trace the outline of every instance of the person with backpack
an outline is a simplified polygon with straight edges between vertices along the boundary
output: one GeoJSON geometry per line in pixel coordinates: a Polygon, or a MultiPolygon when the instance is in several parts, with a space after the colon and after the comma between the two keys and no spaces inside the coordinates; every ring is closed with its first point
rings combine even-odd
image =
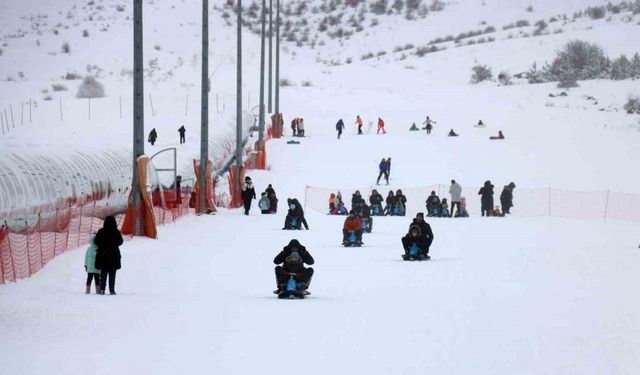
{"type": "Polygon", "coordinates": [[[256,195],[254,187],[250,177],[246,176],[242,189],[241,197],[243,201],[244,207],[244,214],[248,216],[251,207],[252,199],[256,199],[256,195]]]}
{"type": "Polygon", "coordinates": [[[485,181],[485,182],[483,187],[479,190],[478,195],[481,195],[481,210],[482,216],[488,216],[486,217],[492,216],[494,207],[493,188],[494,187],[489,180],[485,181]]]}
{"type": "Polygon", "coordinates": [[[451,196],[451,209],[450,216],[453,216],[454,212],[457,206],[457,212],[461,211],[460,210],[460,202],[462,189],[460,185],[454,180],[452,178],[451,183],[451,185],[449,189],[449,193],[451,196]]]}
{"type": "Polygon", "coordinates": [[[336,125],[336,129],[338,133],[337,138],[340,139],[340,138],[345,126],[343,120],[341,119],[340,118],[336,125]]]}
{"type": "Polygon", "coordinates": [[[186,143],[185,137],[186,131],[186,130],[183,124],[178,130],[180,138],[180,144],[182,144],[186,143]]]}
{"type": "Polygon", "coordinates": [[[93,241],[97,247],[95,266],[96,269],[100,269],[100,290],[98,294],[104,295],[108,277],[109,283],[109,290],[111,295],[116,295],[115,286],[116,273],[121,267],[121,255],[119,247],[123,244],[123,239],[121,234],[117,227],[117,223],[114,216],[107,216],[104,220],[103,227],[99,229],[93,241]]]}
{"type": "Polygon", "coordinates": [[[379,185],[380,179],[380,178],[384,176],[387,186],[389,183],[389,164],[386,159],[382,158],[381,162],[379,164],[379,174],[377,178],[376,185],[379,185]]]}
{"type": "Polygon", "coordinates": [[[286,293],[289,279],[293,277],[297,283],[296,291],[302,296],[310,294],[308,290],[314,271],[313,267],[305,268],[303,264],[312,265],[316,262],[304,246],[296,239],[292,239],[274,259],[273,261],[276,265],[275,272],[277,289],[273,291],[281,298],[288,297],[286,293]]]}

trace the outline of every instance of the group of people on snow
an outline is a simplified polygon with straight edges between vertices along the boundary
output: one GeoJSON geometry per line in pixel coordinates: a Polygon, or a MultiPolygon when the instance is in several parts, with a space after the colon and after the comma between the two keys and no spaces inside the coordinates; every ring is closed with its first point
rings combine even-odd
{"type": "MultiPolygon", "coordinates": [[[[272,214],[277,213],[277,206],[278,200],[274,189],[270,183],[263,193],[261,193],[261,197],[258,203],[258,207],[260,208],[262,214],[272,214]]],[[[256,199],[256,192],[252,181],[250,177],[246,176],[242,187],[241,196],[243,203],[245,215],[249,215],[253,199],[256,199]]]]}
{"type": "MultiPolygon", "coordinates": [[[[354,123],[357,127],[357,135],[364,135],[362,128],[364,123],[362,117],[358,114],[354,123]]],[[[345,123],[341,117],[336,124],[337,138],[340,139],[343,132],[345,128],[345,123]]],[[[377,134],[386,134],[385,126],[385,122],[382,118],[378,118],[377,127],[377,134]]],[[[369,123],[370,127],[373,124],[369,123]]]]}
{"type": "MultiPolygon", "coordinates": [[[[157,140],[158,136],[157,130],[153,127],[148,136],[148,143],[149,143],[153,146],[157,140]]],[[[181,144],[186,143],[185,134],[186,134],[186,130],[183,124],[178,130],[179,134],[179,143],[181,144]]]]}
{"type": "Polygon", "coordinates": [[[303,137],[305,136],[305,132],[304,119],[300,117],[296,117],[291,121],[292,135],[295,137],[303,137]]]}
{"type": "Polygon", "coordinates": [[[482,216],[505,216],[506,214],[510,214],[510,210],[513,206],[513,190],[515,189],[516,185],[512,182],[504,186],[500,196],[500,201],[502,208],[502,213],[500,210],[500,206],[494,206],[493,190],[494,186],[488,179],[481,188],[478,193],[481,197],[481,212],[482,216]]]}
{"type": "Polygon", "coordinates": [[[121,255],[119,247],[123,244],[123,239],[114,216],[107,216],[104,220],[103,227],[90,237],[89,245],[85,253],[85,262],[84,267],[87,274],[85,294],[89,294],[91,289],[91,284],[94,280],[96,294],[104,295],[108,281],[109,291],[112,296],[116,294],[115,287],[116,271],[121,268],[121,255]]]}

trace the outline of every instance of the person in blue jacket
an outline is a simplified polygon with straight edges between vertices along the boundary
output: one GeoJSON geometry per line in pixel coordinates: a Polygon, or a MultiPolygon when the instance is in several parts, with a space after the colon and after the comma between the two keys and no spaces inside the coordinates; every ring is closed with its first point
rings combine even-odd
{"type": "Polygon", "coordinates": [[[376,185],[379,185],[380,179],[380,178],[384,176],[387,186],[389,183],[389,164],[390,162],[383,158],[380,163],[379,166],[379,174],[377,180],[376,185]]]}

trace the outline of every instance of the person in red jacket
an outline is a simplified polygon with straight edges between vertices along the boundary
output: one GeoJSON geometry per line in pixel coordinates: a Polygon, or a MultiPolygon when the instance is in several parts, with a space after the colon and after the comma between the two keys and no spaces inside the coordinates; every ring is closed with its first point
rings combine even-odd
{"type": "Polygon", "coordinates": [[[362,135],[363,134],[362,130],[363,122],[361,117],[359,116],[361,115],[357,115],[356,122],[358,129],[358,135],[362,135]]]}
{"type": "Polygon", "coordinates": [[[378,118],[378,123],[377,134],[379,134],[381,130],[383,134],[386,134],[386,132],[384,127],[385,125],[384,121],[380,118],[378,118]]]}
{"type": "Polygon", "coordinates": [[[343,228],[343,244],[349,243],[348,238],[352,233],[356,235],[356,244],[361,246],[362,242],[362,232],[361,221],[360,219],[353,210],[351,210],[348,217],[345,220],[343,228]]]}

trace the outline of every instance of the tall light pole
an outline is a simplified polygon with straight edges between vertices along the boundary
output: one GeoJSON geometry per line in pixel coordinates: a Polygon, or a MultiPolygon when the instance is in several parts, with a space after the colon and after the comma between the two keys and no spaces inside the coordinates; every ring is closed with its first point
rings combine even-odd
{"type": "Polygon", "coordinates": [[[209,45],[208,38],[209,33],[208,24],[208,0],[202,0],[202,64],[201,87],[201,134],[200,157],[199,202],[200,213],[206,212],[206,193],[207,189],[206,182],[206,176],[208,157],[208,95],[209,91],[208,66],[208,49],[209,45]]]}
{"type": "Polygon", "coordinates": [[[261,21],[262,25],[261,32],[261,43],[260,76],[260,84],[259,123],[259,132],[258,151],[263,151],[264,139],[265,110],[264,95],[264,86],[265,77],[264,73],[265,63],[265,29],[266,7],[266,0],[262,0],[262,8],[261,21]]]}
{"type": "Polygon", "coordinates": [[[237,3],[238,8],[237,11],[237,97],[236,120],[236,175],[234,180],[235,182],[234,190],[236,193],[240,191],[241,182],[240,180],[241,176],[242,158],[242,35],[242,0],[238,0],[237,3]]]}
{"type": "Polygon", "coordinates": [[[280,26],[280,0],[276,0],[276,51],[275,74],[275,106],[276,124],[274,131],[278,132],[278,137],[280,136],[281,128],[280,120],[279,97],[279,64],[280,42],[280,32],[279,34],[280,26]]]}
{"type": "Polygon", "coordinates": [[[273,4],[273,0],[269,0],[269,59],[268,88],[268,113],[272,113],[272,69],[272,22],[273,4]]]}
{"type": "Polygon", "coordinates": [[[143,55],[143,0],[134,0],[134,35],[133,39],[134,43],[134,72],[133,105],[134,109],[133,130],[133,163],[132,186],[132,204],[134,220],[133,221],[134,226],[133,231],[134,235],[139,236],[143,234],[141,202],[142,202],[137,164],[137,158],[144,154],[144,114],[143,55]]]}

